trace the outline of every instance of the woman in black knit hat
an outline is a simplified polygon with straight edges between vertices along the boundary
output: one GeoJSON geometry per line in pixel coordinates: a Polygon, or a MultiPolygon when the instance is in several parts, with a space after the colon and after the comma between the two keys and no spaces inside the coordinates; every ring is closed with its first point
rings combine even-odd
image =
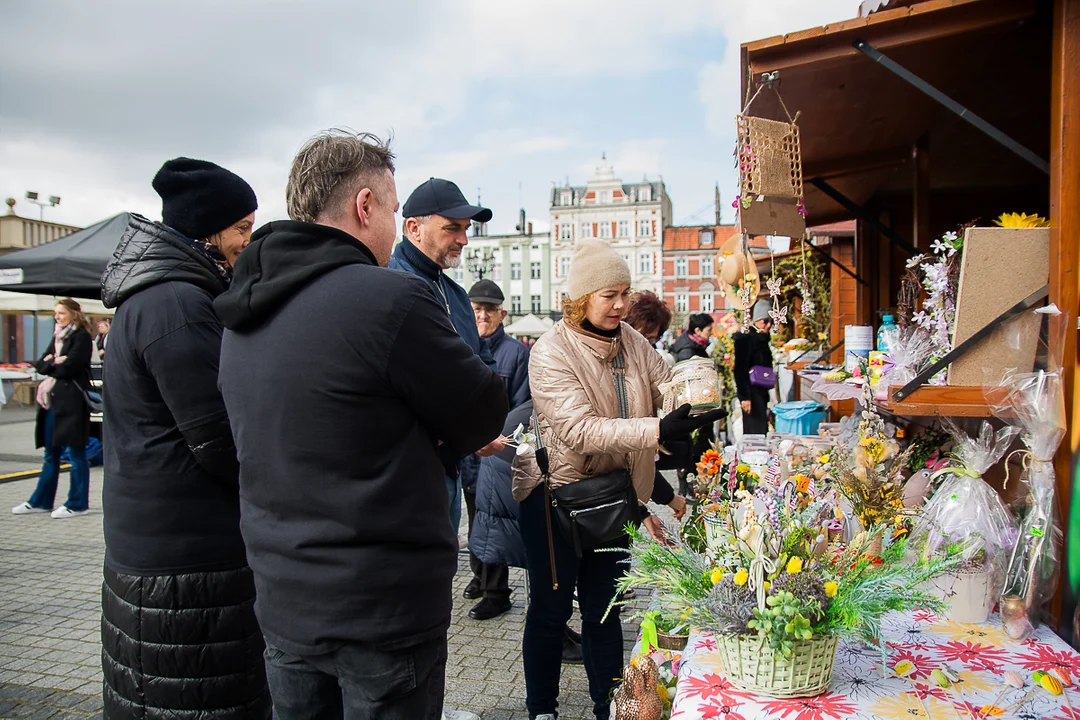
{"type": "Polygon", "coordinates": [[[217,386],[222,329],[211,302],[230,285],[232,264],[250,240],[257,202],[251,187],[237,175],[208,161],[179,158],[164,163],[152,182],[163,203],[161,224],[134,214],[102,279],[103,302],[116,310],[109,341],[109,361],[104,366],[104,456],[106,480],[103,487],[105,554],[102,630],[105,718],[213,717],[217,719],[270,718],[271,712],[262,656],[264,644],[254,612],[255,589],[239,527],[238,464],[226,410],[217,386]]]}

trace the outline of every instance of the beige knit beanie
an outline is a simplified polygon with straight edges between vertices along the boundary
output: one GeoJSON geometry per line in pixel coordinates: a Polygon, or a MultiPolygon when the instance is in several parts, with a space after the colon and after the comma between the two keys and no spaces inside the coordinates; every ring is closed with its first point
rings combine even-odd
{"type": "Polygon", "coordinates": [[[620,254],[615,251],[608,242],[600,239],[580,239],[576,242],[570,265],[568,284],[568,294],[573,302],[593,292],[609,287],[620,285],[629,285],[631,281],[630,269],[620,254]]]}

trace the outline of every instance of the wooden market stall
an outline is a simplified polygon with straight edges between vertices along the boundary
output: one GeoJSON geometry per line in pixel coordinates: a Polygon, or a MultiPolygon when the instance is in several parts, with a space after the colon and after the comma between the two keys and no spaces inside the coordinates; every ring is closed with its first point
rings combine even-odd
{"type": "MultiPolygon", "coordinates": [[[[1080,424],[1076,395],[1078,272],[1080,233],[1080,0],[894,0],[868,16],[741,45],[742,97],[751,98],[765,73],[780,73],[773,81],[779,93],[761,93],[753,114],[777,120],[797,111],[808,226],[855,220],[853,241],[827,245],[833,259],[834,338],[840,339],[844,324],[874,325],[880,312],[894,305],[908,258],[929,249],[932,239],[971,220],[987,226],[1001,212],[1033,212],[1050,218],[1049,300],[1073,317],[1059,351],[1065,368],[1066,400],[1072,442],[1063,443],[1055,459],[1059,501],[1066,528],[1080,424]],[[842,274],[839,264],[854,271],[842,274]]],[[[889,402],[884,408],[898,415],[990,416],[981,387],[922,387],[901,403],[889,402]]]]}

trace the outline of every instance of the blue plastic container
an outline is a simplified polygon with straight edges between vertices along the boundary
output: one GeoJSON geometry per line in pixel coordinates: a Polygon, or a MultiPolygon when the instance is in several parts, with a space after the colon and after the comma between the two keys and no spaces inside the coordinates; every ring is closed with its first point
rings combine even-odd
{"type": "Polygon", "coordinates": [[[826,419],[827,407],[813,401],[790,401],[775,405],[772,409],[776,418],[775,427],[776,432],[798,435],[817,435],[819,426],[826,419]]]}

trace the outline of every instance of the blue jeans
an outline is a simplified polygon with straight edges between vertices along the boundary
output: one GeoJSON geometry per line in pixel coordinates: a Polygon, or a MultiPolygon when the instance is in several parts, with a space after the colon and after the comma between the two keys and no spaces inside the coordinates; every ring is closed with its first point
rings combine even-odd
{"type": "Polygon", "coordinates": [[[599,720],[608,720],[611,693],[623,669],[623,639],[619,608],[613,608],[605,622],[600,622],[615,594],[616,582],[626,568],[618,563],[627,557],[625,553],[585,551],[579,559],[552,517],[552,534],[558,589],[553,589],[543,487],[537,487],[520,505],[519,521],[527,558],[530,596],[523,638],[523,661],[526,686],[526,705],[530,718],[547,713],[554,714],[558,706],[563,641],[566,625],[573,612],[573,598],[575,585],[582,618],[582,651],[595,717],[599,720]]]}
{"type": "MultiPolygon", "coordinates": [[[[57,491],[61,463],[60,459],[66,447],[52,445],[55,412],[51,409],[46,413],[44,433],[45,446],[44,453],[44,461],[36,488],[28,502],[34,508],[49,509],[53,508],[57,491]]],[[[67,451],[71,465],[69,494],[64,506],[73,511],[83,511],[88,509],[89,495],[89,466],[86,456],[86,447],[69,447],[67,451]]]]}
{"type": "Polygon", "coordinates": [[[460,528],[462,509],[462,491],[460,475],[453,478],[445,475],[445,479],[449,497],[449,518],[456,537],[459,532],[460,528]]]}
{"type": "Polygon", "coordinates": [[[359,644],[348,644],[326,654],[302,657],[289,654],[267,643],[265,654],[267,677],[273,703],[274,720],[367,720],[374,717],[383,720],[439,720],[442,713],[447,655],[447,640],[444,634],[434,640],[406,649],[387,651],[359,644]]]}

